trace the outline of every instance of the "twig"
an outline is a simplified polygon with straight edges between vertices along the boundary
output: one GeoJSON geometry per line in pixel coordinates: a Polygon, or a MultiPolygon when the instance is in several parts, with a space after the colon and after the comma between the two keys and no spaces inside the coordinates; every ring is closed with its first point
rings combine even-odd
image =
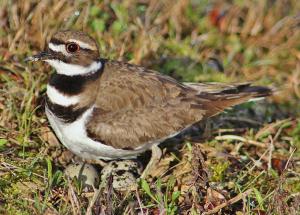
{"type": "MultiPolygon", "coordinates": [[[[241,180],[250,173],[252,172],[255,167],[259,167],[260,165],[260,163],[263,158],[267,153],[269,150],[267,149],[260,157],[258,160],[252,159],[254,158],[249,157],[253,163],[254,165],[245,173],[244,174],[240,179],[241,180]]],[[[261,173],[263,173],[262,171],[261,173]]]]}
{"type": "Polygon", "coordinates": [[[109,215],[113,215],[113,207],[112,203],[113,204],[112,200],[113,190],[113,176],[111,173],[107,179],[107,186],[106,203],[107,204],[106,207],[107,207],[106,210],[106,214],[109,215]]]}
{"type": "Polygon", "coordinates": [[[274,149],[273,139],[271,135],[269,135],[270,142],[269,143],[269,149],[268,164],[268,169],[269,171],[272,167],[272,156],[274,149]]]}
{"type": "Polygon", "coordinates": [[[281,125],[291,120],[289,119],[283,119],[285,120],[281,120],[270,124],[263,128],[259,131],[257,133],[255,136],[255,139],[259,139],[262,136],[267,133],[272,133],[272,130],[276,128],[276,127],[281,125]]]}
{"type": "Polygon", "coordinates": [[[86,215],[92,215],[92,209],[94,205],[97,200],[100,193],[101,188],[100,190],[100,188],[98,189],[95,188],[94,190],[94,194],[92,198],[89,203],[89,205],[87,209],[86,215]]]}
{"type": "Polygon", "coordinates": [[[77,210],[80,208],[79,205],[78,200],[77,200],[75,192],[71,183],[70,179],[66,179],[68,180],[69,187],[68,191],[68,195],[70,200],[73,212],[73,214],[78,214],[79,211],[77,210]]]}
{"type": "MultiPolygon", "coordinates": [[[[15,170],[13,169],[20,171],[26,171],[26,169],[21,167],[16,166],[12,164],[5,162],[1,162],[0,165],[1,165],[9,171],[14,175],[17,175],[12,171],[10,170],[15,170]]],[[[32,174],[45,180],[47,180],[47,178],[43,176],[36,173],[32,172],[32,174]]]]}
{"type": "Polygon", "coordinates": [[[266,146],[265,144],[257,141],[251,140],[249,140],[243,137],[234,135],[225,135],[221,136],[218,136],[214,138],[217,140],[236,140],[246,143],[257,146],[258,147],[265,148],[266,146]]]}
{"type": "Polygon", "coordinates": [[[140,207],[141,215],[144,215],[143,209],[143,205],[142,205],[139,195],[137,187],[136,190],[136,195],[139,206],[140,207]]]}
{"type": "Polygon", "coordinates": [[[294,148],[291,153],[286,163],[285,167],[283,171],[285,171],[287,168],[289,164],[291,159],[297,148],[294,148]]]}
{"type": "Polygon", "coordinates": [[[252,191],[252,189],[248,189],[248,190],[244,192],[239,194],[233,198],[224,203],[221,204],[217,206],[213,209],[209,211],[202,213],[202,215],[208,215],[216,213],[223,208],[227,206],[235,203],[249,195],[252,191]]]}

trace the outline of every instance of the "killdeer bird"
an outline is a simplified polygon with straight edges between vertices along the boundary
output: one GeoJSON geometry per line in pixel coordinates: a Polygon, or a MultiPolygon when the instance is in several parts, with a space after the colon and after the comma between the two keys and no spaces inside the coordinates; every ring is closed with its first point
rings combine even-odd
{"type": "Polygon", "coordinates": [[[221,112],[227,108],[247,101],[254,98],[269,96],[273,91],[266,87],[252,86],[248,83],[234,84],[230,85],[211,83],[180,83],[172,78],[146,68],[122,62],[109,60],[99,57],[98,48],[95,40],[83,32],[67,30],[54,34],[49,43],[46,51],[28,58],[29,61],[45,61],[56,69],[56,73],[52,75],[47,85],[46,100],[46,114],[51,126],[61,143],[74,153],[82,158],[97,160],[102,159],[107,160],[132,158],[147,150],[152,149],[152,157],[146,169],[147,171],[155,162],[160,155],[160,151],[157,145],[163,141],[174,136],[185,129],[198,122],[204,120],[221,112]]]}

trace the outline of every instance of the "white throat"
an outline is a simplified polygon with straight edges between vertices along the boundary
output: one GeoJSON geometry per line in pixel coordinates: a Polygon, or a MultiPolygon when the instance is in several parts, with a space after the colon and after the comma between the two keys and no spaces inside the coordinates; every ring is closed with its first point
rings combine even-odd
{"type": "Polygon", "coordinates": [[[66,63],[62,61],[55,59],[47,59],[49,60],[44,60],[48,63],[53,67],[55,68],[58,74],[66,75],[68,76],[83,75],[91,73],[98,71],[102,67],[102,63],[100,61],[96,61],[85,67],[83,66],[71,64],[66,63]]]}

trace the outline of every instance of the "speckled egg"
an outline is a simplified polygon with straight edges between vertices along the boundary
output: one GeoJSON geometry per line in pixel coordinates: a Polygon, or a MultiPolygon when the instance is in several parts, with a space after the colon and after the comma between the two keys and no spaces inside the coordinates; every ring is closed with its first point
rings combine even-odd
{"type": "Polygon", "coordinates": [[[83,187],[86,191],[86,189],[94,188],[97,186],[98,186],[99,179],[99,175],[97,171],[94,166],[86,163],[75,163],[77,164],[72,164],[68,165],[64,171],[64,174],[71,179],[75,177],[82,182],[83,187]]]}
{"type": "Polygon", "coordinates": [[[128,190],[133,189],[137,186],[137,179],[140,177],[141,173],[141,166],[139,162],[138,161],[130,160],[121,160],[117,161],[112,161],[110,162],[102,169],[101,174],[101,182],[107,183],[107,180],[110,175],[112,175],[112,184],[113,188],[120,191],[124,191],[128,190]]]}

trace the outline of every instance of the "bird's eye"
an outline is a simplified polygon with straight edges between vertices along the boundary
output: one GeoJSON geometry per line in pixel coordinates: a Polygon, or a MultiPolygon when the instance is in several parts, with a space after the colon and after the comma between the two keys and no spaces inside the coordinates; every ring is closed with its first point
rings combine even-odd
{"type": "Polygon", "coordinates": [[[67,52],[72,53],[74,53],[78,51],[79,49],[79,47],[76,43],[72,42],[71,43],[67,43],[66,46],[66,48],[67,52]]]}

